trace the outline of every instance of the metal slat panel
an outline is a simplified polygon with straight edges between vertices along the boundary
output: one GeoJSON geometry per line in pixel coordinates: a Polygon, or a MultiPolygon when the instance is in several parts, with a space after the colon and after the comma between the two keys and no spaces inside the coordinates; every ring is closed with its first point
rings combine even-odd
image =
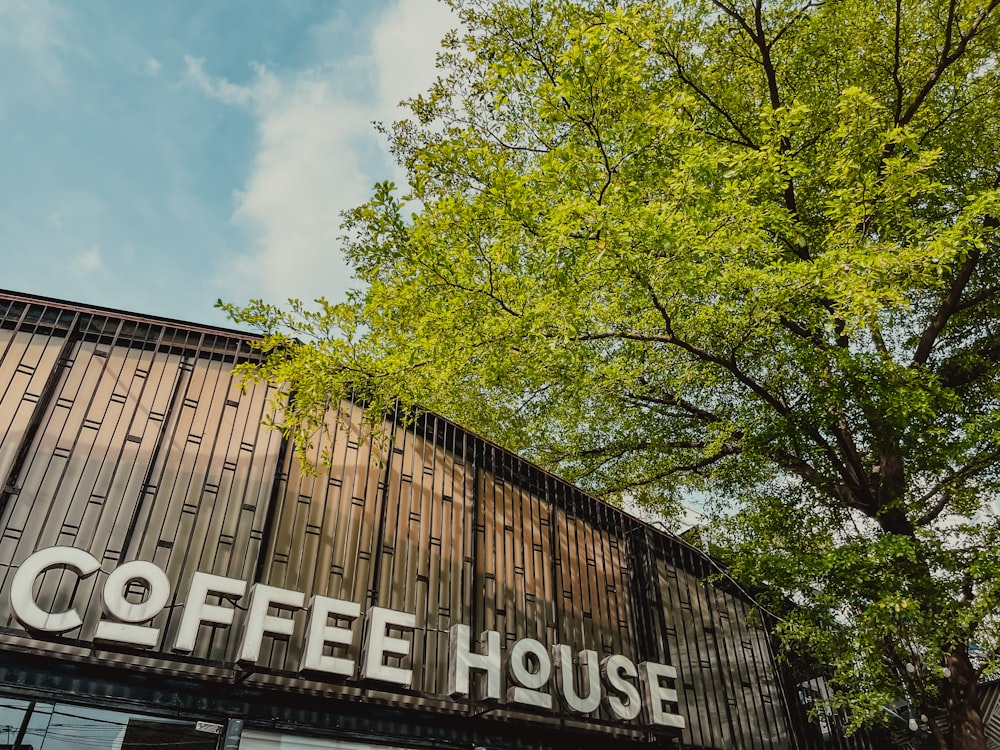
{"type": "MultiPolygon", "coordinates": [[[[480,714],[484,708],[446,699],[448,628],[459,623],[499,632],[505,649],[524,637],[596,652],[673,664],[685,727],[679,739],[691,747],[791,748],[790,708],[764,631],[751,622],[750,605],[740,592],[707,582],[714,570],[700,552],[655,530],[437,416],[391,417],[370,440],[361,406],[346,402],[315,441],[313,458],[329,455],[329,466],[306,472],[280,436],[260,425],[273,412],[271,388],[252,384],[242,393],[230,372],[237,359],[248,356],[245,336],[78,307],[18,302],[0,295],[0,467],[10,476],[0,512],[0,620],[23,645],[7,605],[10,573],[33,550],[57,543],[89,548],[109,569],[124,559],[150,560],[165,569],[174,586],[170,604],[152,623],[163,629],[160,646],[143,655],[92,649],[88,642],[101,611],[95,596],[105,572],[81,582],[57,570],[42,577],[39,597],[51,605],[86,609],[86,626],[60,643],[33,642],[34,647],[137,669],[160,668],[252,685],[447,712],[480,714]],[[297,676],[307,613],[297,611],[291,639],[265,637],[261,662],[248,674],[233,664],[247,601],[240,602],[232,628],[202,626],[193,659],[170,653],[191,576],[197,570],[285,588],[311,596],[316,594],[415,613],[418,624],[405,665],[415,672],[413,690],[392,691],[338,678],[315,680],[297,676]]],[[[666,736],[612,723],[602,709],[589,718],[572,718],[556,709],[528,720],[525,727],[568,727],[670,743],[666,736]]],[[[508,706],[484,713],[478,721],[524,723],[526,715],[508,706]]],[[[359,659],[362,627],[358,621],[347,655],[359,659]]]]}
{"type": "Polygon", "coordinates": [[[0,410],[5,417],[0,427],[0,481],[6,481],[37,401],[47,380],[55,367],[60,354],[60,346],[48,336],[19,331],[8,337],[4,343],[0,365],[0,410]]]}
{"type": "MultiPolygon", "coordinates": [[[[370,586],[381,500],[380,488],[382,477],[378,456],[379,444],[361,434],[361,410],[357,407],[343,403],[342,408],[353,417],[348,421],[331,419],[327,426],[328,436],[315,435],[313,460],[318,460],[324,450],[329,451],[329,465],[313,474],[304,470],[290,450],[286,455],[276,498],[271,532],[261,566],[261,583],[306,593],[306,602],[314,594],[356,602],[364,607],[370,586]]],[[[278,669],[296,671],[304,641],[304,612],[294,616],[299,626],[287,645],[279,641],[272,643],[267,663],[278,669]]],[[[360,655],[361,623],[354,622],[354,644],[343,654],[357,661],[360,655]]],[[[319,687],[321,683],[310,683],[310,687],[319,687]]]]}

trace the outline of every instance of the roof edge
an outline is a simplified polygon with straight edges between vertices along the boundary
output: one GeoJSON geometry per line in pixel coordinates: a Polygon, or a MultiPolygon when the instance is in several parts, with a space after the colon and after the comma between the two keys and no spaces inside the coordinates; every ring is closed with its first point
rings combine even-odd
{"type": "Polygon", "coordinates": [[[160,324],[184,330],[220,334],[248,341],[259,341],[263,337],[259,334],[247,331],[153,315],[135,313],[131,311],[34,294],[4,289],[0,289],[0,299],[56,306],[75,312],[86,312],[113,315],[123,319],[139,322],[160,324]]]}

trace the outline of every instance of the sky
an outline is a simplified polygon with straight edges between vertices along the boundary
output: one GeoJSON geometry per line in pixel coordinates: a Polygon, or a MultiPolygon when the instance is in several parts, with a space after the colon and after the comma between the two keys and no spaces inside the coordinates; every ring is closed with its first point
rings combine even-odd
{"type": "Polygon", "coordinates": [[[175,0],[155,3],[121,0],[0,0],[0,288],[207,324],[228,325],[214,301],[340,299],[353,280],[339,252],[340,212],[365,202],[377,180],[403,180],[373,122],[391,122],[405,115],[398,102],[426,90],[435,78],[434,56],[445,33],[458,21],[438,0],[175,0]]]}

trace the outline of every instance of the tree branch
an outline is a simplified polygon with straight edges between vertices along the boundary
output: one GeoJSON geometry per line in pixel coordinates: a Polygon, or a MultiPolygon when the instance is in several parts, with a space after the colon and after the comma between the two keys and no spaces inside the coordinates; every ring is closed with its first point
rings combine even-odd
{"type": "Polygon", "coordinates": [[[721,0],[712,0],[712,4],[724,12],[728,16],[744,29],[751,38],[754,38],[754,32],[747,22],[734,6],[727,5],[721,0]]]}
{"type": "Polygon", "coordinates": [[[759,147],[747,135],[727,110],[723,107],[688,75],[675,51],[668,47],[662,53],[673,62],[675,71],[682,82],[692,90],[727,122],[738,135],[740,139],[730,141],[757,151],[759,147]]]}
{"type": "Polygon", "coordinates": [[[700,470],[716,463],[723,459],[733,455],[738,455],[742,450],[740,446],[730,445],[725,445],[718,452],[697,461],[687,464],[675,465],[637,481],[624,483],[604,489],[608,492],[618,492],[650,485],[680,473],[691,472],[696,473],[700,470]]]}
{"type": "MultiPolygon", "coordinates": [[[[1000,459],[1000,450],[980,454],[965,466],[941,480],[918,500],[919,504],[925,503],[955,482],[969,477],[1000,459]]],[[[937,518],[947,506],[951,498],[945,493],[938,502],[916,521],[916,526],[925,526],[937,518]]]]}
{"type": "Polygon", "coordinates": [[[957,273],[937,312],[921,335],[912,360],[912,365],[922,365],[926,364],[936,340],[948,321],[957,309],[963,293],[976,268],[980,258],[980,253],[979,249],[973,249],[957,273]]]}
{"type": "Polygon", "coordinates": [[[712,412],[702,408],[686,400],[673,395],[662,396],[658,397],[649,395],[630,393],[625,396],[641,402],[657,405],[676,407],[706,423],[714,423],[721,422],[722,418],[718,415],[712,412]]]}
{"type": "Polygon", "coordinates": [[[847,485],[834,483],[824,476],[811,464],[804,459],[798,456],[783,450],[778,449],[773,452],[776,463],[797,476],[835,501],[840,507],[859,510],[870,516],[872,510],[871,506],[856,499],[847,485]]]}
{"type": "MultiPolygon", "coordinates": [[[[767,84],[770,103],[773,110],[781,108],[781,100],[777,80],[776,68],[771,57],[771,45],[765,41],[765,33],[763,25],[762,0],[756,0],[754,7],[754,15],[755,33],[751,37],[761,52],[761,63],[764,71],[767,84]]],[[[788,149],[785,143],[787,139],[783,136],[782,141],[783,151],[788,149]]]]}
{"type": "Polygon", "coordinates": [[[983,22],[1000,4],[1000,0],[991,0],[986,7],[981,10],[965,33],[959,32],[958,42],[952,50],[957,19],[957,0],[950,0],[945,32],[945,39],[938,62],[926,81],[897,122],[901,127],[909,124],[947,69],[963,55],[970,41],[980,33],[983,22]]]}
{"type": "Polygon", "coordinates": [[[818,7],[822,4],[822,0],[814,2],[809,2],[799,9],[793,17],[781,28],[777,31],[768,44],[768,48],[772,48],[784,35],[788,31],[805,15],[807,11],[814,7],[818,7]]]}
{"type": "Polygon", "coordinates": [[[894,42],[892,75],[895,91],[895,98],[893,111],[895,125],[899,125],[902,109],[902,105],[904,94],[903,86],[900,76],[901,55],[900,50],[901,25],[902,7],[902,0],[896,0],[895,6],[894,27],[894,42]]]}
{"type": "Polygon", "coordinates": [[[993,285],[982,290],[976,294],[961,301],[956,305],[953,311],[953,315],[971,308],[986,301],[995,300],[1000,293],[1000,285],[993,285]]]}
{"type": "Polygon", "coordinates": [[[806,328],[797,322],[787,317],[782,316],[779,321],[783,327],[797,337],[807,341],[811,343],[819,349],[823,351],[827,351],[831,348],[828,343],[806,328]]]}
{"type": "MultiPolygon", "coordinates": [[[[993,371],[987,368],[980,367],[980,363],[974,361],[963,361],[960,356],[957,362],[953,360],[945,360],[935,371],[944,386],[951,389],[958,389],[980,380],[985,377],[993,378],[993,371]]],[[[972,346],[966,347],[967,353],[993,364],[1000,362],[1000,333],[995,333],[974,341],[972,346]]]]}

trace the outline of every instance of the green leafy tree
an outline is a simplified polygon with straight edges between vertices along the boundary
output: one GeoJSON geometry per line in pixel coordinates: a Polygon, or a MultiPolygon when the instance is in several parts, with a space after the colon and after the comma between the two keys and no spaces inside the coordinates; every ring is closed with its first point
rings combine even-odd
{"type": "Polygon", "coordinates": [[[228,307],[233,318],[265,328],[270,359],[247,374],[285,384],[295,393],[281,425],[305,452],[326,410],[351,391],[379,410],[398,398],[443,413],[606,497],[629,497],[668,513],[689,492],[708,499],[726,515],[713,536],[738,578],[792,604],[778,627],[787,645],[824,663],[854,721],[880,721],[900,698],[918,715],[948,712],[952,735],[931,728],[940,747],[986,748],[976,684],[995,664],[1000,573],[995,507],[1000,453],[1000,259],[1000,81],[997,0],[686,0],[610,3],[597,0],[452,0],[464,24],[443,46],[440,78],[429,92],[408,102],[413,116],[386,131],[411,184],[402,196],[389,184],[378,185],[370,202],[346,214],[346,250],[361,283],[346,304],[228,307]]]}

